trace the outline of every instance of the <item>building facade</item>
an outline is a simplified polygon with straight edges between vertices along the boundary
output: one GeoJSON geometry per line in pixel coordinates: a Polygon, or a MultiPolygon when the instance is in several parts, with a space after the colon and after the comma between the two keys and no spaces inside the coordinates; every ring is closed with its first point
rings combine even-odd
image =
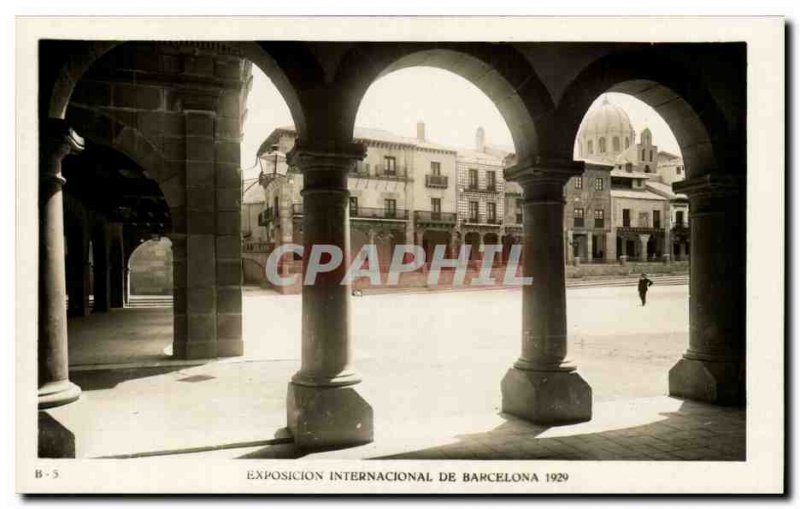
{"type": "MultiPolygon", "coordinates": [[[[588,172],[600,167],[608,168],[608,205],[592,209],[593,219],[602,218],[609,225],[602,248],[598,249],[596,234],[570,239],[569,224],[565,225],[567,229],[567,242],[572,244],[572,249],[567,249],[567,257],[585,261],[606,260],[682,260],[688,258],[688,197],[672,191],[672,184],[685,178],[683,162],[679,156],[660,150],[653,140],[651,129],[646,128],[640,133],[638,143],[629,117],[622,108],[612,103],[605,97],[599,107],[590,110],[582,122],[576,142],[577,159],[585,161],[588,172]]],[[[569,221],[571,211],[573,225],[586,222],[579,217],[587,213],[583,207],[568,207],[565,211],[565,221],[569,221]]],[[[581,177],[573,177],[566,190],[578,185],[581,177]]],[[[595,175],[594,182],[600,182],[595,175]]]]}

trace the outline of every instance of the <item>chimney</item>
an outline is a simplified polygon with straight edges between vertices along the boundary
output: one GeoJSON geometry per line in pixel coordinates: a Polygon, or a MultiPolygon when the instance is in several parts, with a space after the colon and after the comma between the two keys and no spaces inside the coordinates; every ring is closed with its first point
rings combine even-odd
{"type": "Polygon", "coordinates": [[[475,142],[476,140],[476,150],[482,153],[485,149],[485,132],[483,127],[477,127],[475,142]]]}
{"type": "Polygon", "coordinates": [[[416,126],[417,130],[417,139],[420,141],[425,141],[425,123],[422,121],[418,121],[416,126]]]}

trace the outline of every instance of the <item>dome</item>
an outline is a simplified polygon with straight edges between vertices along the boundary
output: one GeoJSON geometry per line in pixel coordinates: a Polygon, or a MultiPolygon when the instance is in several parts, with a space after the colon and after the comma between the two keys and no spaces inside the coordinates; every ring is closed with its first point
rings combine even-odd
{"type": "Polygon", "coordinates": [[[595,136],[605,134],[610,134],[633,133],[633,128],[630,120],[624,109],[609,102],[605,97],[600,107],[592,109],[584,119],[581,128],[581,133],[587,136],[595,136]]]}
{"type": "Polygon", "coordinates": [[[598,160],[611,159],[629,148],[629,146],[635,143],[635,135],[631,121],[624,109],[609,102],[607,97],[604,97],[602,103],[597,107],[592,108],[585,117],[580,127],[577,143],[579,157],[598,160]]]}

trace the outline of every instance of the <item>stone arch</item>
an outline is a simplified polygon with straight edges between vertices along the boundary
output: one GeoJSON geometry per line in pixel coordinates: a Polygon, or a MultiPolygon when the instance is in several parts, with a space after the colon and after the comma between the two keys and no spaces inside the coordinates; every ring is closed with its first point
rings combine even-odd
{"type": "MultiPolygon", "coordinates": [[[[66,49],[48,46],[48,57],[52,53],[63,59],[63,63],[54,69],[43,68],[39,86],[50,90],[50,94],[39,94],[47,104],[40,103],[39,111],[46,111],[51,118],[65,118],[74,91],[81,78],[97,60],[113,49],[125,43],[117,41],[47,41],[51,45],[65,45],[66,49]]],[[[290,55],[282,48],[287,43],[258,43],[252,42],[207,42],[206,45],[214,45],[235,54],[257,66],[274,84],[288,106],[300,136],[306,132],[306,123],[301,101],[295,87],[297,81],[307,76],[297,76],[290,71],[299,67],[294,63],[296,50],[290,55]]],[[[317,66],[310,66],[310,56],[304,60],[304,69],[312,69],[317,66]]]]}
{"type": "MultiPolygon", "coordinates": [[[[564,154],[569,153],[584,114],[596,98],[606,92],[619,92],[634,96],[654,108],[670,127],[678,142],[690,177],[721,170],[732,171],[726,168],[726,161],[742,161],[744,144],[737,133],[743,132],[743,125],[730,124],[700,72],[671,56],[667,48],[651,48],[613,53],[586,66],[567,87],[559,100],[555,117],[561,137],[553,139],[564,145],[557,150],[564,154]]],[[[744,119],[733,114],[731,120],[733,124],[743,123],[744,119]]],[[[742,166],[740,162],[733,165],[734,169],[742,166]]]]}
{"type": "Polygon", "coordinates": [[[532,157],[539,152],[540,131],[536,126],[536,117],[552,112],[553,104],[549,93],[528,61],[514,48],[507,44],[469,43],[365,43],[356,45],[343,58],[336,75],[336,81],[347,103],[344,109],[346,116],[340,127],[351,136],[361,100],[372,83],[393,71],[414,66],[428,66],[450,71],[466,79],[487,95],[503,117],[511,133],[518,160],[532,157]]]}
{"type": "Polygon", "coordinates": [[[94,143],[119,151],[136,163],[148,177],[152,178],[158,185],[171,211],[183,205],[184,198],[183,187],[180,177],[176,172],[171,171],[162,152],[137,129],[128,125],[124,122],[92,108],[72,104],[67,111],[67,120],[76,130],[79,134],[94,143]]]}
{"type": "Polygon", "coordinates": [[[130,286],[129,290],[131,295],[139,294],[156,295],[173,295],[173,283],[174,279],[173,266],[173,244],[167,236],[158,239],[148,239],[138,244],[131,252],[126,263],[130,270],[130,286]]]}

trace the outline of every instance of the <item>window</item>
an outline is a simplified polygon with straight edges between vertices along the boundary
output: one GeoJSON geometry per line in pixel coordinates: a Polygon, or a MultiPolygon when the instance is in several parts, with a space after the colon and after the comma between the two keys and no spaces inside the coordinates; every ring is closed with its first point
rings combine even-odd
{"type": "Polygon", "coordinates": [[[478,207],[479,205],[477,201],[470,201],[469,204],[469,221],[473,223],[477,223],[478,221],[478,207]]]}
{"type": "Polygon", "coordinates": [[[441,167],[440,162],[437,162],[433,161],[430,163],[431,167],[431,174],[434,176],[440,176],[441,174],[441,167]]]}
{"type": "Polygon", "coordinates": [[[594,214],[594,227],[597,228],[604,228],[604,210],[602,209],[595,209],[594,214]]]}
{"type": "Polygon", "coordinates": [[[682,167],[681,166],[677,166],[676,169],[676,173],[677,175],[681,175],[682,171],[682,167]]]}
{"type": "Polygon", "coordinates": [[[645,173],[650,173],[650,167],[649,165],[645,165],[645,173]]]}
{"type": "Polygon", "coordinates": [[[431,198],[431,207],[433,219],[441,219],[441,198],[431,198]]]}
{"type": "Polygon", "coordinates": [[[625,137],[625,149],[629,148],[630,144],[630,139],[627,137],[625,137]]]}
{"type": "Polygon", "coordinates": [[[659,228],[661,227],[660,222],[660,211],[658,210],[654,210],[653,213],[653,228],[659,228]]]}
{"type": "Polygon", "coordinates": [[[631,226],[630,215],[630,209],[623,209],[623,227],[629,227],[631,226]]]}
{"type": "Polygon", "coordinates": [[[385,217],[390,218],[396,217],[397,210],[396,203],[396,199],[384,199],[384,205],[385,217]]]}
{"type": "Polygon", "coordinates": [[[606,152],[606,141],[604,137],[600,137],[598,141],[598,153],[602,154],[606,152]]]}
{"type": "Polygon", "coordinates": [[[682,211],[676,211],[676,214],[675,225],[679,227],[683,227],[684,225],[684,212],[682,211]]]}
{"type": "Polygon", "coordinates": [[[649,161],[652,162],[653,160],[653,152],[652,148],[649,152],[649,161]]]}
{"type": "Polygon", "coordinates": [[[591,140],[589,140],[587,144],[587,150],[588,154],[593,154],[593,141],[591,140]]]}
{"type": "Polygon", "coordinates": [[[574,185],[575,189],[582,189],[583,187],[583,178],[581,177],[575,177],[575,180],[574,185]]]}
{"type": "Polygon", "coordinates": [[[477,189],[478,187],[478,173],[477,169],[469,169],[469,175],[468,188],[471,189],[477,189]]]}
{"type": "Polygon", "coordinates": [[[487,171],[487,190],[492,191],[496,190],[495,189],[496,183],[496,175],[495,171],[487,171]]]}
{"type": "Polygon", "coordinates": [[[577,227],[584,227],[584,208],[574,208],[573,218],[574,226],[577,227]]]}
{"type": "Polygon", "coordinates": [[[386,174],[391,175],[396,175],[396,157],[385,156],[384,159],[385,165],[385,170],[386,174]]]}
{"type": "Polygon", "coordinates": [[[625,168],[626,172],[630,173],[633,171],[633,167],[632,163],[626,163],[625,168]]]}
{"type": "Polygon", "coordinates": [[[351,196],[350,199],[350,215],[353,216],[357,216],[358,214],[358,198],[355,196],[351,196]]]}
{"type": "Polygon", "coordinates": [[[645,151],[646,153],[645,149],[642,149],[641,152],[641,161],[644,161],[645,159],[645,151]]]}
{"type": "Polygon", "coordinates": [[[523,221],[523,211],[522,213],[523,205],[523,200],[521,199],[516,199],[516,223],[520,225],[523,221]]]}
{"type": "Polygon", "coordinates": [[[279,209],[279,200],[278,196],[275,196],[273,202],[274,206],[273,209],[273,213],[274,219],[278,219],[280,210],[279,209]]]}
{"type": "Polygon", "coordinates": [[[600,177],[594,179],[594,189],[598,191],[602,191],[604,188],[604,179],[600,177]]]}
{"type": "Polygon", "coordinates": [[[496,203],[490,202],[489,202],[485,205],[487,205],[487,222],[493,223],[496,222],[497,215],[496,212],[496,203]]]}
{"type": "Polygon", "coordinates": [[[620,141],[619,137],[615,136],[612,141],[612,147],[614,152],[618,152],[621,150],[620,145],[620,141]]]}

